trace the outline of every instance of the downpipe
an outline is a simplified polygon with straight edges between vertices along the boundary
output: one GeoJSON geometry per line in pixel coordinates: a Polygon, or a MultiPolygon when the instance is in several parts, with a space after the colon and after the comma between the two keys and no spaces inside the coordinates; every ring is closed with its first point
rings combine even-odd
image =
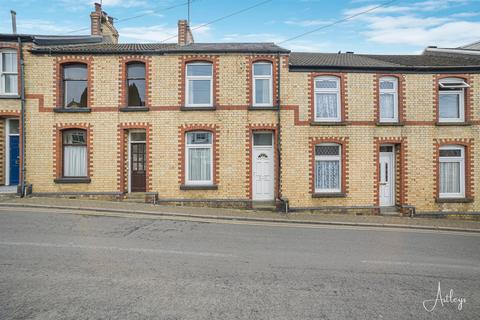
{"type": "Polygon", "coordinates": [[[20,196],[25,198],[26,194],[26,180],[25,151],[26,138],[25,119],[25,113],[26,115],[25,108],[26,103],[25,94],[25,89],[24,66],[23,47],[22,43],[21,36],[18,36],[18,40],[20,65],[21,92],[21,120],[20,118],[21,124],[21,167],[20,196]]]}

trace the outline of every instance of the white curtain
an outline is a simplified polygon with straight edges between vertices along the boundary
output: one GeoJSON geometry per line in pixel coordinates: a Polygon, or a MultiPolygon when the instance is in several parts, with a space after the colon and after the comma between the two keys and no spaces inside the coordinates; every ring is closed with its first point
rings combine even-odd
{"type": "Polygon", "coordinates": [[[440,162],[440,193],[460,193],[460,163],[456,162],[440,162]]]}
{"type": "Polygon", "coordinates": [[[87,177],[87,153],[86,146],[64,146],[64,177],[87,177]]]}
{"type": "Polygon", "coordinates": [[[319,161],[316,161],[316,189],[329,190],[338,190],[340,185],[340,166],[338,160],[323,160],[319,161]]]}
{"type": "Polygon", "coordinates": [[[189,104],[211,104],[210,98],[211,90],[210,88],[211,84],[211,80],[189,80],[189,104]]]}
{"type": "Polygon", "coordinates": [[[269,87],[270,81],[267,79],[256,79],[255,82],[255,103],[264,104],[269,103],[270,101],[270,85],[269,87]]]}
{"type": "Polygon", "coordinates": [[[392,94],[387,94],[385,93],[380,95],[380,117],[383,118],[394,118],[394,95],[392,94]]]}
{"type": "Polygon", "coordinates": [[[210,148],[189,148],[189,156],[188,160],[189,168],[189,181],[207,181],[211,180],[211,163],[210,148]]]}
{"type": "Polygon", "coordinates": [[[316,118],[338,118],[337,101],[337,94],[333,93],[318,93],[316,96],[316,100],[317,104],[316,109],[316,118]]]}

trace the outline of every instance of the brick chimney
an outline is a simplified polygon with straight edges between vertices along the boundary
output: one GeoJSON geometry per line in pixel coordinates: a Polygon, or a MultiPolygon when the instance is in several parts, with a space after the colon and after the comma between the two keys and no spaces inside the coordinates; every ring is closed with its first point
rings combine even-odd
{"type": "Polygon", "coordinates": [[[102,36],[104,43],[118,43],[119,36],[118,32],[114,26],[114,22],[112,17],[108,16],[106,12],[102,10],[101,4],[95,2],[95,11],[91,12],[90,16],[91,20],[91,35],[102,36]]]}
{"type": "Polygon", "coordinates": [[[193,35],[189,26],[187,20],[179,20],[178,23],[178,45],[182,46],[187,45],[194,43],[193,35]]]}

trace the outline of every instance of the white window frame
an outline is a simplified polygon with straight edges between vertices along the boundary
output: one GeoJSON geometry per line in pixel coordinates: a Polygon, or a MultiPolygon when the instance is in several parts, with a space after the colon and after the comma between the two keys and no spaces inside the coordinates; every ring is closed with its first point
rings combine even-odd
{"type": "Polygon", "coordinates": [[[342,145],[337,143],[321,143],[315,145],[313,150],[315,158],[314,161],[314,185],[315,193],[338,193],[342,192],[342,145]],[[321,189],[317,188],[317,164],[316,166],[317,161],[339,161],[339,178],[338,176],[339,181],[337,189],[321,189]],[[334,156],[332,155],[316,155],[316,146],[338,146],[339,150],[339,154],[334,156]]]}
{"type": "Polygon", "coordinates": [[[185,67],[185,96],[186,106],[189,107],[213,107],[213,64],[209,62],[193,62],[191,63],[187,63],[185,67]],[[189,93],[190,89],[190,85],[189,84],[190,80],[209,80],[210,82],[210,103],[208,104],[194,104],[189,101],[190,97],[189,93]],[[208,65],[212,67],[212,74],[209,76],[189,76],[188,73],[188,67],[192,65],[208,65]]]}
{"type": "Polygon", "coordinates": [[[18,54],[16,50],[12,49],[1,49],[0,52],[0,95],[9,96],[17,96],[19,88],[18,88],[18,54]],[[16,72],[4,72],[3,69],[3,53],[14,53],[16,57],[16,64],[15,64],[17,67],[15,68],[16,72]],[[17,92],[9,93],[8,94],[5,90],[6,86],[5,85],[5,76],[7,75],[17,75],[17,92]]]}
{"type": "Polygon", "coordinates": [[[465,122],[465,89],[470,87],[463,79],[457,78],[443,78],[445,79],[440,79],[439,84],[438,92],[439,96],[438,103],[438,121],[441,122],[453,123],[458,122],[465,122]],[[453,95],[458,96],[459,106],[458,104],[459,112],[459,118],[441,118],[441,100],[440,95],[453,95]],[[449,90],[440,90],[442,89],[451,89],[449,90]]]}
{"type": "Polygon", "coordinates": [[[252,87],[253,95],[253,106],[259,107],[268,106],[273,106],[273,66],[271,62],[255,62],[252,66],[252,75],[253,83],[252,81],[253,89],[252,87]],[[270,99],[269,102],[265,103],[256,103],[256,80],[268,80],[269,82],[270,99]],[[270,75],[255,75],[254,71],[255,67],[255,65],[261,65],[259,64],[269,65],[270,69],[270,75]]]}
{"type": "Polygon", "coordinates": [[[313,87],[314,85],[314,118],[315,122],[340,122],[341,120],[341,78],[334,76],[319,76],[314,79],[313,87]],[[335,93],[337,96],[337,118],[327,118],[317,117],[317,93],[325,93],[330,94],[335,93]],[[324,88],[317,88],[316,83],[319,80],[332,80],[336,81],[337,85],[336,89],[324,88]]]}
{"type": "Polygon", "coordinates": [[[213,152],[214,136],[212,132],[198,130],[200,131],[190,131],[185,133],[185,184],[188,185],[207,185],[205,186],[213,185],[213,178],[214,174],[213,169],[213,152]],[[190,180],[189,163],[189,150],[197,148],[209,148],[210,150],[210,180],[190,180]],[[202,133],[204,132],[210,134],[211,138],[211,143],[207,144],[188,144],[188,134],[195,133],[202,133]]]}
{"type": "Polygon", "coordinates": [[[393,118],[382,118],[381,116],[382,112],[381,97],[379,100],[379,121],[382,122],[398,122],[398,79],[395,77],[385,76],[387,77],[381,77],[379,80],[379,96],[380,98],[382,94],[393,94],[394,98],[394,114],[393,118]],[[381,89],[381,83],[384,82],[393,82],[394,84],[394,88],[392,89],[381,89]]]}
{"type": "Polygon", "coordinates": [[[440,151],[439,154],[439,166],[438,170],[439,192],[439,198],[464,198],[465,196],[465,147],[460,145],[448,145],[444,146],[440,146],[439,150],[461,150],[461,156],[457,157],[444,157],[440,156],[440,151]],[[460,193],[440,193],[441,187],[441,176],[440,169],[441,163],[460,163],[460,193]]]}

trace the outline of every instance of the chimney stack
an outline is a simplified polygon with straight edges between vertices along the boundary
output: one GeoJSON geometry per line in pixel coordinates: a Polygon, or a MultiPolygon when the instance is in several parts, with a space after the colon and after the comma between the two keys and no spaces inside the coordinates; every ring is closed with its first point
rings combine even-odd
{"type": "Polygon", "coordinates": [[[193,35],[191,31],[190,27],[187,21],[188,20],[179,20],[178,23],[178,45],[183,46],[188,45],[192,43],[194,43],[193,35]]]}
{"type": "Polygon", "coordinates": [[[95,3],[95,11],[91,12],[90,16],[91,20],[91,35],[98,36],[103,36],[103,42],[108,43],[118,43],[119,36],[118,32],[114,26],[114,21],[113,17],[108,16],[106,12],[102,10],[102,5],[98,3],[95,3]]]}

